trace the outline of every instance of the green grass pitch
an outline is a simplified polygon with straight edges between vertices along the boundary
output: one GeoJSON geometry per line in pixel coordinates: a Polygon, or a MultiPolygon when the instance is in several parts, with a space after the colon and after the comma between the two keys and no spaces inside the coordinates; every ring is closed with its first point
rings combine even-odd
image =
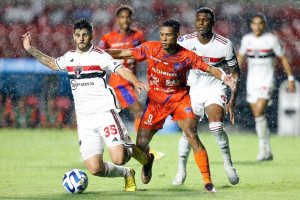
{"type": "MultiPolygon", "coordinates": [[[[136,180],[138,188],[136,192],[124,192],[124,178],[101,178],[90,175],[81,158],[79,152],[77,133],[73,130],[13,129],[0,129],[0,164],[1,168],[0,183],[0,199],[102,199],[116,199],[120,200],[147,199],[222,199],[230,200],[235,199],[245,200],[250,199],[264,200],[287,199],[300,199],[300,138],[294,137],[278,137],[272,134],[271,139],[274,157],[274,161],[264,162],[255,162],[258,146],[256,134],[229,134],[232,157],[240,177],[240,183],[234,187],[230,185],[223,167],[222,157],[214,137],[208,133],[199,133],[201,139],[208,151],[212,178],[218,193],[214,194],[208,194],[204,193],[202,177],[191,155],[188,162],[187,177],[184,186],[172,186],[171,183],[176,173],[178,156],[177,146],[181,134],[167,135],[155,135],[151,143],[151,147],[166,154],[164,159],[154,162],[152,181],[145,186],[140,180],[141,165],[133,159],[125,166],[132,166],[136,171],[136,180]],[[89,178],[89,186],[83,194],[69,194],[64,191],[62,184],[62,179],[65,172],[74,168],[79,168],[86,172],[89,178]]],[[[105,149],[105,160],[110,161],[105,149]]],[[[135,141],[135,134],[130,134],[135,141]]]]}

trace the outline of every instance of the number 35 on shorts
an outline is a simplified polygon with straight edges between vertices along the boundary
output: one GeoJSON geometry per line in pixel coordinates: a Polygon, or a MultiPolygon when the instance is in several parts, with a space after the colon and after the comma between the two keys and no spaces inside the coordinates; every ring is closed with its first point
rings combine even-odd
{"type": "Polygon", "coordinates": [[[116,126],[117,125],[110,125],[104,128],[105,136],[105,137],[109,137],[111,135],[116,135],[118,132],[116,126]]]}

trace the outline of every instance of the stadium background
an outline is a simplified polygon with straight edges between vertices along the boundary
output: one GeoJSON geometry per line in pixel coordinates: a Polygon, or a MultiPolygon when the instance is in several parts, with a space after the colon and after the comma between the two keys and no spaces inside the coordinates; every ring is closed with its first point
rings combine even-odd
{"type": "MultiPolygon", "coordinates": [[[[99,1],[93,0],[77,1],[43,1],[39,0],[31,1],[11,1],[5,0],[0,2],[0,10],[2,14],[0,20],[0,127],[21,128],[33,127],[64,128],[76,128],[74,109],[69,81],[66,73],[60,72],[53,72],[44,68],[22,48],[21,35],[28,31],[31,33],[34,47],[53,57],[57,57],[74,48],[74,44],[72,38],[73,24],[76,19],[84,17],[93,23],[95,35],[94,43],[96,46],[101,36],[117,28],[115,21],[115,10],[122,3],[127,3],[135,8],[135,16],[132,26],[143,31],[147,40],[159,40],[158,33],[161,21],[171,18],[178,20],[182,25],[181,34],[194,32],[194,15],[197,8],[204,6],[212,7],[216,14],[216,24],[214,28],[215,32],[230,39],[238,50],[242,36],[250,31],[249,26],[249,18],[253,13],[260,12],[266,14],[268,22],[268,29],[277,35],[285,48],[296,79],[300,79],[300,62],[299,58],[300,52],[300,1],[226,1],[222,0],[206,1],[175,1],[149,0],[141,1],[135,0],[129,1],[105,0],[99,1]]],[[[245,83],[247,71],[245,66],[242,71],[241,83],[236,106],[236,125],[228,127],[240,132],[254,131],[254,121],[248,104],[245,99],[246,94],[245,83]]],[[[276,63],[276,88],[274,92],[272,105],[267,108],[268,122],[273,133],[277,132],[278,87],[286,77],[280,62],[276,63]]],[[[140,63],[138,74],[141,79],[146,80],[146,63],[140,63]]],[[[133,119],[128,111],[122,111],[121,115],[130,123],[133,119]]],[[[140,102],[145,103],[145,94],[140,97],[140,102]]]]}

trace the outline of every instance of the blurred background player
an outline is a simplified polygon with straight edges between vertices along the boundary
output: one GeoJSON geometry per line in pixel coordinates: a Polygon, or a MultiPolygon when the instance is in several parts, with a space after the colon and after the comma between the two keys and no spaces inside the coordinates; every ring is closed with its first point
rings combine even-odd
{"type": "Polygon", "coordinates": [[[146,184],[150,182],[152,175],[153,155],[148,150],[148,146],[156,132],[162,128],[167,117],[171,115],[173,119],[186,134],[187,138],[193,149],[195,161],[202,175],[206,192],[211,193],[216,192],[211,179],[208,156],[205,147],[201,142],[196,131],[196,124],[194,118],[194,114],[191,105],[189,93],[189,88],[186,84],[187,79],[186,74],[191,69],[197,69],[205,71],[209,73],[233,87],[232,79],[230,75],[226,75],[220,70],[205,63],[202,59],[194,53],[178,45],[177,40],[180,35],[180,23],[174,20],[168,20],[161,23],[160,34],[160,41],[156,42],[152,41],[146,42],[135,48],[119,50],[107,50],[115,59],[134,58],[140,62],[147,59],[148,65],[148,81],[150,88],[147,95],[147,106],[140,123],[136,142],[136,146],[143,150],[148,155],[148,163],[143,166],[142,175],[142,181],[146,184]]]}
{"type": "MultiPolygon", "coordinates": [[[[101,49],[124,49],[136,47],[145,41],[144,35],[141,31],[130,28],[132,21],[134,11],[132,7],[128,5],[122,5],[117,9],[116,14],[116,19],[119,29],[111,32],[103,36],[100,41],[98,45],[101,49]]],[[[118,99],[121,105],[122,109],[129,109],[133,115],[135,119],[135,129],[138,133],[138,128],[143,114],[144,108],[138,100],[134,87],[132,83],[126,80],[119,75],[112,73],[109,80],[109,85],[114,88],[118,99]]],[[[137,63],[135,59],[121,59],[121,63],[135,74],[136,74],[137,70],[137,63]]],[[[154,154],[156,161],[164,157],[163,153],[150,149],[150,151],[154,154]]]]}
{"type": "MultiPolygon", "coordinates": [[[[224,161],[224,167],[230,182],[233,186],[239,182],[239,177],[235,169],[231,158],[228,135],[224,127],[224,111],[230,116],[230,120],[234,125],[234,109],[239,83],[240,73],[233,45],[228,39],[212,32],[212,29],[215,23],[215,16],[214,11],[206,7],[204,7],[197,10],[195,24],[197,32],[183,36],[178,40],[178,44],[189,50],[193,51],[198,55],[208,64],[221,69],[225,66],[229,67],[232,76],[235,81],[235,88],[231,92],[230,100],[225,107],[227,101],[226,94],[226,85],[221,81],[206,72],[198,70],[191,70],[188,79],[188,83],[190,86],[190,92],[192,107],[195,114],[196,124],[204,118],[204,112],[208,118],[210,132],[214,135],[222,153],[224,161]]],[[[178,171],[172,183],[174,185],[181,185],[184,183],[186,176],[186,166],[191,147],[184,132],[179,142],[179,158],[178,171]]]]}
{"type": "Polygon", "coordinates": [[[148,85],[138,80],[132,72],[124,67],[99,48],[93,46],[91,42],[94,36],[91,24],[86,19],[78,19],[74,25],[73,39],[76,44],[76,50],[71,50],[59,58],[55,59],[44,54],[31,46],[31,38],[29,33],[24,34],[22,37],[24,48],[41,63],[53,70],[68,71],[73,94],[77,118],[80,152],[86,166],[92,175],[103,177],[125,177],[125,191],[136,191],[136,186],[134,177],[135,173],[133,169],[128,167],[118,166],[126,163],[131,157],[132,152],[131,147],[134,146],[121,119],[118,114],[119,109],[117,100],[112,88],[107,86],[105,76],[106,70],[110,70],[133,82],[139,93],[141,89],[148,90],[148,85]],[[113,163],[103,161],[104,142],[107,146],[108,152],[113,163]]]}
{"type": "Polygon", "coordinates": [[[269,130],[264,112],[265,109],[272,95],[274,87],[274,61],[275,55],[279,57],[288,76],[288,89],[291,93],[295,91],[295,86],[294,77],[283,47],[277,37],[271,33],[265,32],[267,25],[266,17],[263,14],[259,13],[252,17],[250,27],[252,32],[245,35],[242,39],[241,44],[237,58],[240,66],[242,67],[244,56],[248,57],[247,93],[247,101],[250,105],[255,121],[255,126],[259,141],[259,152],[257,156],[257,161],[262,161],[273,160],[273,158],[269,138],[269,130]]]}

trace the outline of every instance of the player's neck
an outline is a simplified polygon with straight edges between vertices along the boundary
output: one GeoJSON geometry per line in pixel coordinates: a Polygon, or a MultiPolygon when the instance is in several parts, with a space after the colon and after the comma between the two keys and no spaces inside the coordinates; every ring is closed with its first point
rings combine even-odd
{"type": "Polygon", "coordinates": [[[76,51],[77,53],[82,54],[83,54],[90,50],[90,49],[92,45],[93,44],[89,44],[86,48],[82,49],[77,48],[76,51]]]}
{"type": "Polygon", "coordinates": [[[176,44],[176,46],[168,48],[169,49],[163,49],[164,53],[166,53],[168,55],[172,55],[177,53],[178,51],[179,45],[176,44]]]}
{"type": "Polygon", "coordinates": [[[128,29],[119,29],[119,33],[123,35],[127,35],[130,34],[131,30],[130,28],[128,29]]]}
{"type": "Polygon", "coordinates": [[[209,32],[205,34],[199,34],[198,32],[198,39],[201,44],[206,44],[210,42],[213,36],[213,33],[211,32],[209,32]]]}

